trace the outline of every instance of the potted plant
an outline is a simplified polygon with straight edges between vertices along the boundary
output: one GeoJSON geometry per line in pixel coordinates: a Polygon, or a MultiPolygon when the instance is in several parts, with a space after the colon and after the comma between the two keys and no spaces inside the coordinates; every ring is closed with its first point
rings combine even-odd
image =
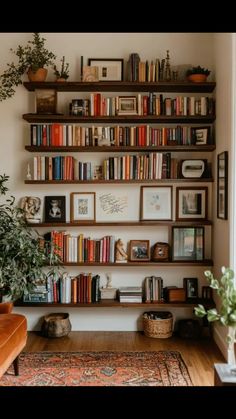
{"type": "Polygon", "coordinates": [[[229,327],[227,339],[229,345],[228,349],[229,361],[230,364],[236,364],[235,360],[234,345],[236,334],[236,289],[234,283],[234,272],[228,268],[222,267],[222,276],[220,280],[215,279],[211,271],[205,271],[205,275],[208,281],[211,288],[215,290],[219,296],[221,300],[221,305],[219,310],[215,309],[215,308],[207,310],[200,303],[194,310],[196,315],[200,317],[207,316],[208,321],[211,322],[218,321],[221,325],[229,327]]]}
{"type": "Polygon", "coordinates": [[[196,82],[204,82],[206,81],[208,76],[210,75],[211,71],[200,66],[195,66],[197,67],[192,67],[192,68],[187,70],[186,75],[189,81],[196,82]]]}
{"type": "MultiPolygon", "coordinates": [[[[37,232],[28,226],[24,216],[25,214],[23,209],[18,208],[14,205],[15,199],[12,195],[6,202],[0,205],[0,298],[4,297],[13,301],[21,297],[25,293],[31,290],[35,285],[37,281],[46,278],[46,274],[43,267],[48,263],[52,268],[48,274],[52,273],[56,270],[58,270],[58,266],[61,260],[51,242],[42,242],[46,245],[43,245],[37,232]]],[[[10,176],[0,175],[0,196],[5,195],[8,189],[5,185],[10,176]]]]}
{"type": "Polygon", "coordinates": [[[22,83],[23,75],[27,72],[30,81],[45,81],[47,74],[47,70],[45,66],[53,65],[53,61],[57,57],[51,52],[45,48],[45,38],[40,37],[40,33],[33,33],[33,40],[28,42],[26,46],[19,45],[16,50],[11,49],[12,52],[15,53],[18,58],[18,62],[16,64],[13,62],[10,64],[6,64],[9,66],[0,77],[0,101],[2,101],[13,96],[15,92],[15,87],[22,83]]]}
{"type": "Polygon", "coordinates": [[[56,81],[64,82],[65,81],[69,78],[69,63],[65,63],[65,56],[63,56],[61,60],[61,67],[59,71],[55,64],[53,67],[55,76],[56,76],[56,81]]]}

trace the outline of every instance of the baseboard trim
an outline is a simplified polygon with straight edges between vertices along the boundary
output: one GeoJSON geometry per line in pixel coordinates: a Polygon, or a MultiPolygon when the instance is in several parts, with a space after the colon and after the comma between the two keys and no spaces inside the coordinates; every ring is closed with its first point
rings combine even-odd
{"type": "Polygon", "coordinates": [[[225,342],[225,338],[223,338],[218,329],[219,328],[214,327],[213,336],[215,342],[222,353],[226,361],[228,360],[228,352],[227,343],[225,342]]]}

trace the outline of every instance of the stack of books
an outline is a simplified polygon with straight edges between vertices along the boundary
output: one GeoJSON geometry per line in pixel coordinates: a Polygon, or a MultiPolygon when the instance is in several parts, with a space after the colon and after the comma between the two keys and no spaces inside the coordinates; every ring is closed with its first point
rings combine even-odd
{"type": "Polygon", "coordinates": [[[142,303],[142,287],[135,287],[129,286],[131,287],[121,287],[119,290],[119,301],[122,303],[142,303]]]}

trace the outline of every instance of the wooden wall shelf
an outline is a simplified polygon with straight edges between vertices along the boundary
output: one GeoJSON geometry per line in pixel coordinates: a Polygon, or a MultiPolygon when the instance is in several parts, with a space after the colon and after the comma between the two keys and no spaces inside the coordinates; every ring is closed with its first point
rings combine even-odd
{"type": "Polygon", "coordinates": [[[154,146],[99,146],[95,147],[69,146],[25,146],[25,149],[30,152],[40,153],[53,152],[99,152],[110,152],[108,153],[117,152],[142,152],[146,151],[151,152],[208,152],[215,150],[216,146],[212,144],[213,145],[182,145],[154,146]]]}
{"type": "MultiPolygon", "coordinates": [[[[136,226],[146,227],[151,226],[193,226],[193,221],[135,221],[131,222],[131,221],[120,222],[84,222],[78,223],[74,222],[56,223],[55,224],[42,222],[43,223],[34,223],[32,224],[28,223],[28,225],[34,228],[41,227],[55,227],[53,228],[62,227],[89,227],[87,226],[94,227],[104,227],[118,226],[116,227],[123,226],[127,226],[131,227],[136,226]]],[[[208,220],[198,220],[194,221],[194,226],[207,225],[213,225],[212,221],[208,220]]]]}
{"type": "Polygon", "coordinates": [[[134,184],[151,183],[149,184],[172,183],[187,183],[185,182],[192,183],[213,182],[213,178],[183,178],[179,179],[168,179],[146,180],[93,180],[44,180],[46,181],[40,180],[25,180],[24,184],[134,184]]]}

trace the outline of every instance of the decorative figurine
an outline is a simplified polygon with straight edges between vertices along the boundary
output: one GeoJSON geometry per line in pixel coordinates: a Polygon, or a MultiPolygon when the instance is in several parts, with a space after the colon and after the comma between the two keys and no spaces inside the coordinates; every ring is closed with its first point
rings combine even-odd
{"type": "Polygon", "coordinates": [[[32,223],[40,223],[41,221],[41,212],[40,214],[41,206],[41,199],[37,197],[30,196],[26,196],[21,199],[21,203],[20,207],[25,211],[25,218],[27,222],[32,223]]]}
{"type": "Polygon", "coordinates": [[[30,165],[28,162],[27,168],[27,172],[26,179],[28,180],[32,180],[32,178],[30,170],[30,165]]]}
{"type": "Polygon", "coordinates": [[[167,50],[167,55],[165,61],[165,71],[164,78],[166,81],[170,81],[171,79],[171,72],[170,63],[169,50],[167,50]]]}
{"type": "Polygon", "coordinates": [[[124,249],[124,244],[121,239],[118,239],[115,245],[115,258],[116,262],[127,262],[128,256],[124,249]]]}

